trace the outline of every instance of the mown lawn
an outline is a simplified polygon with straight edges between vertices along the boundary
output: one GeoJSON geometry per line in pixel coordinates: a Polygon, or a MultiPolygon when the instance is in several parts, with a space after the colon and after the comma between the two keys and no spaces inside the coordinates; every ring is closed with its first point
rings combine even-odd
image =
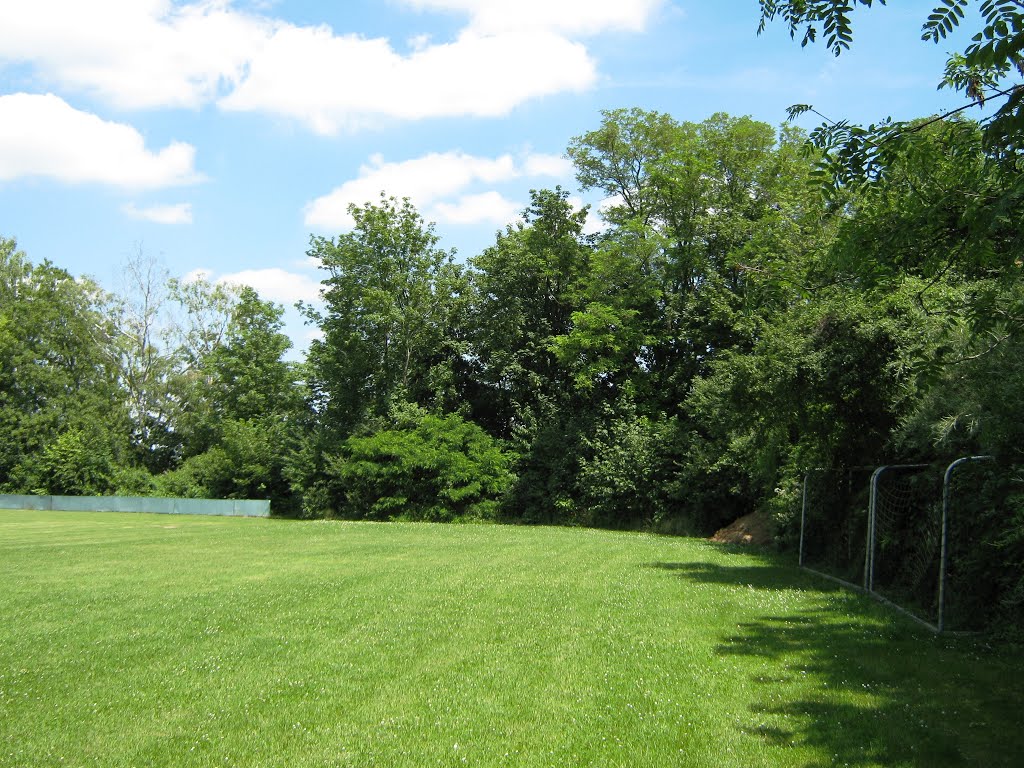
{"type": "Polygon", "coordinates": [[[0,766],[647,766],[1020,766],[1024,747],[1024,662],[971,640],[936,638],[869,599],[845,591],[772,557],[735,553],[701,541],[572,529],[318,522],[78,513],[0,512],[0,766]]]}

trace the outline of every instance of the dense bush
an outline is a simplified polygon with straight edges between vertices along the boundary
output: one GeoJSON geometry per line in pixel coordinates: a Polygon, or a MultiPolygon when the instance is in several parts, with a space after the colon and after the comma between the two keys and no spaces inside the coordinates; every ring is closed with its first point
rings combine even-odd
{"type": "Polygon", "coordinates": [[[40,490],[48,494],[63,495],[102,495],[111,491],[114,482],[115,468],[114,459],[109,443],[101,433],[87,434],[81,429],[71,429],[61,433],[43,449],[37,468],[40,490]]]}
{"type": "Polygon", "coordinates": [[[664,519],[666,503],[663,478],[658,476],[668,433],[666,425],[637,414],[632,402],[627,402],[614,411],[609,409],[593,433],[585,437],[577,482],[579,490],[575,521],[585,525],[620,528],[650,528],[655,520],[664,519]]]}
{"type": "Polygon", "coordinates": [[[331,463],[329,481],[334,513],[342,517],[386,520],[461,521],[495,519],[499,501],[510,485],[509,461],[499,445],[480,428],[456,415],[439,416],[411,406],[403,406],[392,412],[392,423],[368,434],[349,437],[331,463]]]}

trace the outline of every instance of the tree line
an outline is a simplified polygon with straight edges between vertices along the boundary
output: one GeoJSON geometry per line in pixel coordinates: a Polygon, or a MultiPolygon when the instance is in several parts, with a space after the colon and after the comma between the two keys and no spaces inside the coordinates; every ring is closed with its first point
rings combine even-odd
{"type": "MultiPolygon", "coordinates": [[[[248,289],[168,279],[142,255],[128,264],[129,285],[116,296],[49,263],[34,264],[8,239],[0,243],[0,490],[7,492],[270,498],[276,514],[386,520],[481,520],[582,525],[702,534],[757,508],[775,517],[783,540],[793,535],[805,468],[943,460],[973,452],[996,455],[1007,478],[1019,476],[1024,442],[1024,366],[1020,157],[993,154],[978,124],[958,117],[925,125],[890,155],[884,181],[820,191],[821,160],[798,130],[720,114],[696,124],[640,109],[605,111],[597,128],[571,140],[567,149],[581,187],[606,197],[600,234],[584,234],[588,211],[575,209],[563,189],[533,191],[520,221],[497,233],[493,244],[461,264],[409,202],[385,196],[352,209],[353,229],[334,238],[312,237],[308,252],[323,270],[323,302],[302,310],[320,334],[301,363],[286,362],[281,308],[248,289]]],[[[1003,599],[1024,606],[1024,494],[1011,482],[1001,495],[999,519],[981,521],[998,544],[990,559],[1008,572],[1003,599]]]]}

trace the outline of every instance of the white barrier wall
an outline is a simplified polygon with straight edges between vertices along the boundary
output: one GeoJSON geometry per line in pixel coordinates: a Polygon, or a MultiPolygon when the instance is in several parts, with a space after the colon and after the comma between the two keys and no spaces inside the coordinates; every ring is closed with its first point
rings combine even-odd
{"type": "Polygon", "coordinates": [[[107,497],[47,496],[0,494],[0,509],[17,509],[55,511],[122,512],[192,515],[258,517],[270,517],[270,500],[223,500],[147,497],[111,496],[107,497]]]}

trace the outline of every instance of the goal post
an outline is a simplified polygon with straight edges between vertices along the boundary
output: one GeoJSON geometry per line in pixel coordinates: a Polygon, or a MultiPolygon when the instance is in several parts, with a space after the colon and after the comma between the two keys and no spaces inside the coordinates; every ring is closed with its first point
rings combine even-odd
{"type": "Polygon", "coordinates": [[[806,471],[802,492],[799,564],[803,567],[853,587],[859,587],[863,580],[863,568],[868,530],[868,513],[867,482],[873,467],[832,468],[818,467],[806,471]]]}
{"type": "Polygon", "coordinates": [[[936,629],[937,607],[937,588],[940,569],[941,491],[941,476],[937,467],[927,464],[901,464],[881,466],[872,474],[869,534],[865,567],[865,590],[885,600],[932,630],[936,629]]]}
{"type": "MultiPolygon", "coordinates": [[[[958,523],[957,527],[962,534],[963,522],[954,520],[953,510],[954,494],[954,482],[964,476],[962,470],[968,469],[968,465],[977,465],[996,461],[992,455],[963,456],[949,464],[944,474],[941,528],[941,558],[938,591],[938,601],[937,632],[944,632],[947,628],[947,584],[951,567],[955,561],[953,529],[954,522],[958,523]]],[[[962,493],[954,495],[961,499],[968,494],[962,493]]],[[[974,488],[976,498],[978,489],[974,488]]],[[[960,518],[964,517],[961,510],[960,518]]]]}
{"type": "Polygon", "coordinates": [[[950,630],[950,596],[959,623],[968,627],[977,620],[979,585],[971,582],[970,561],[962,555],[968,546],[968,526],[986,513],[990,500],[982,490],[985,481],[966,472],[965,466],[994,460],[989,456],[968,456],[957,459],[945,467],[932,464],[893,464],[874,467],[808,469],[804,476],[800,514],[799,566],[875,597],[937,633],[950,630]]]}

